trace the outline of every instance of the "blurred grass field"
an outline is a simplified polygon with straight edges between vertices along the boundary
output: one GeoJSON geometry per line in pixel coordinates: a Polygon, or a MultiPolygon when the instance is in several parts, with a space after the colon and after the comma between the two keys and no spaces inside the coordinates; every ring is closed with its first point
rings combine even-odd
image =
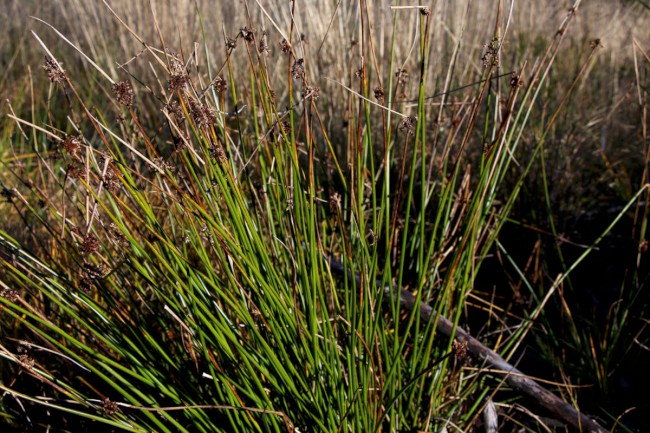
{"type": "Polygon", "coordinates": [[[155,1],[5,0],[0,17],[6,28],[0,36],[0,189],[0,390],[0,423],[15,431],[398,431],[485,431],[484,409],[494,402],[501,431],[566,431],[566,427],[503,383],[503,376],[460,354],[455,343],[376,290],[376,280],[406,288],[573,405],[612,431],[640,432],[648,430],[645,365],[649,362],[648,265],[648,91],[650,64],[650,10],[644,1],[506,2],[403,2],[155,1]],[[340,260],[360,281],[332,274],[324,255],[340,260]]]}

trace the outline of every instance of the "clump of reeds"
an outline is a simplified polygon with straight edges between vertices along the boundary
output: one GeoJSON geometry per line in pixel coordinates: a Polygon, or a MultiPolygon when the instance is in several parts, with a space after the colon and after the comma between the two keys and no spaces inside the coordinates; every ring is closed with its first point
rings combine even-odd
{"type": "MultiPolygon", "coordinates": [[[[471,362],[459,341],[437,335],[435,322],[423,323],[375,284],[403,286],[458,326],[477,302],[490,312],[493,347],[507,358],[515,354],[565,275],[548,284],[545,298],[528,285],[531,305],[521,316],[507,314],[509,306],[479,294],[474,282],[485,259],[496,250],[507,256],[498,240],[532,168],[544,160],[546,143],[600,46],[584,43],[580,66],[542,124],[531,125],[553,73],[576,16],[578,0],[553,31],[535,63],[512,63],[502,52],[510,42],[509,14],[498,8],[493,15],[493,30],[484,45],[473,47],[474,65],[457,63],[463,39],[456,34],[439,43],[437,9],[414,7],[373,10],[364,3],[355,4],[354,24],[341,19],[354,17],[332,9],[316,37],[307,36],[314,11],[293,2],[272,8],[251,4],[220,32],[206,30],[205,8],[178,16],[177,27],[191,17],[203,33],[202,44],[192,45],[174,33],[139,31],[136,19],[107,8],[97,22],[113,19],[125,40],[103,42],[133,49],[111,58],[97,58],[91,27],[85,40],[71,40],[53,26],[43,26],[67,45],[56,50],[33,32],[45,56],[43,69],[33,79],[50,81],[48,102],[30,116],[11,114],[15,153],[3,161],[13,176],[1,177],[9,218],[0,231],[2,342],[2,414],[10,424],[36,429],[51,425],[75,431],[97,425],[135,431],[387,431],[478,427],[481,412],[503,383],[471,362]],[[339,52],[320,42],[349,25],[358,29],[349,52],[339,52]],[[378,35],[373,22],[388,13],[394,25],[386,35],[378,35]],[[338,258],[347,276],[333,275],[328,257],[338,258]],[[79,61],[58,60],[69,47],[79,61]],[[455,75],[477,78],[466,89],[455,75]],[[430,66],[443,57],[447,62],[440,71],[430,66]],[[331,78],[320,69],[334,64],[331,78]]],[[[634,200],[645,191],[641,185],[626,198],[634,200]]]]}

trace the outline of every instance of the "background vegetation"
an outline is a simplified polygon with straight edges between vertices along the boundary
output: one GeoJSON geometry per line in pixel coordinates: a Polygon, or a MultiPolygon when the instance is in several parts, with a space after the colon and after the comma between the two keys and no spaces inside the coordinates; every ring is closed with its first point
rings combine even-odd
{"type": "Polygon", "coordinates": [[[563,430],[534,403],[507,388],[501,376],[462,354],[452,341],[383,295],[374,281],[405,287],[526,372],[614,431],[646,431],[648,351],[648,163],[650,156],[647,122],[650,12],[643,1],[437,2],[428,3],[344,2],[76,1],[8,1],[0,13],[7,30],[0,35],[0,94],[4,102],[0,124],[0,294],[0,422],[18,431],[398,431],[483,431],[485,407],[494,402],[502,432],[563,430]],[[325,257],[337,258],[359,281],[332,272],[325,257]]]}

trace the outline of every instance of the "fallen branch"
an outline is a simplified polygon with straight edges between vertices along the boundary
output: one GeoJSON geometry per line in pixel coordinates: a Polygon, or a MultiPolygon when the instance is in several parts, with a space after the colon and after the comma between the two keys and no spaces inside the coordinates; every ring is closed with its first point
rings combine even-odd
{"type": "MultiPolygon", "coordinates": [[[[525,375],[495,352],[484,345],[462,328],[455,326],[453,322],[436,312],[432,307],[425,303],[419,303],[419,317],[422,322],[437,321],[436,330],[440,333],[448,337],[452,336],[460,342],[466,343],[468,351],[477,358],[504,376],[505,381],[512,387],[533,398],[541,405],[561,420],[576,428],[579,432],[590,433],[608,433],[608,431],[592,419],[578,411],[573,407],[525,375]]],[[[398,296],[402,307],[410,311],[415,309],[417,301],[415,296],[406,290],[386,285],[383,289],[386,296],[398,296]]],[[[345,275],[346,271],[342,263],[329,257],[325,257],[332,271],[341,275],[345,275]]],[[[360,277],[357,273],[354,277],[357,285],[360,285],[360,277]]],[[[377,286],[381,288],[381,281],[376,281],[377,286]]]]}

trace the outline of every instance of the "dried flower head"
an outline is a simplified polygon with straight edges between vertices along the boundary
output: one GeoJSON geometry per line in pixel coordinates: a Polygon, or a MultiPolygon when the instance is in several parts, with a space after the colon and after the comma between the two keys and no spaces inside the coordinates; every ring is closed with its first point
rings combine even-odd
{"type": "Polygon", "coordinates": [[[485,68],[492,66],[498,67],[500,62],[499,61],[498,52],[499,54],[499,41],[496,39],[491,42],[485,45],[485,52],[481,59],[484,67],[485,68]]]}
{"type": "Polygon", "coordinates": [[[108,228],[108,232],[110,236],[121,249],[130,248],[130,243],[128,239],[125,234],[121,231],[115,223],[111,223],[108,228]]]}
{"type": "Polygon", "coordinates": [[[242,37],[246,42],[250,43],[254,41],[255,34],[257,29],[253,28],[244,27],[242,28],[241,28],[238,36],[242,37]]]}
{"type": "Polygon", "coordinates": [[[189,113],[198,128],[207,127],[213,125],[216,121],[216,117],[207,106],[206,106],[200,101],[196,99],[190,99],[190,108],[189,113]]]}
{"type": "Polygon", "coordinates": [[[304,98],[306,99],[310,99],[314,102],[320,95],[320,88],[318,87],[307,86],[305,89],[304,98]]]}
{"type": "Polygon", "coordinates": [[[168,103],[164,106],[164,110],[168,113],[174,116],[175,120],[179,123],[185,119],[183,110],[179,103],[175,100],[172,100],[172,101],[168,103]]]}
{"type": "Polygon", "coordinates": [[[210,157],[213,159],[218,161],[221,165],[225,165],[227,162],[227,157],[223,148],[220,144],[214,144],[216,145],[210,147],[209,149],[210,157]]]}
{"type": "Polygon", "coordinates": [[[13,303],[19,299],[19,296],[17,291],[7,288],[3,288],[0,292],[0,297],[7,299],[8,301],[13,303]]]}
{"type": "Polygon", "coordinates": [[[185,86],[189,79],[187,74],[171,74],[167,86],[167,90],[171,91],[175,91],[185,86]]]}
{"type": "Polygon", "coordinates": [[[228,51],[231,51],[235,49],[237,45],[237,41],[236,38],[232,38],[226,37],[226,47],[228,51]]]}
{"type": "Polygon", "coordinates": [[[292,66],[292,68],[291,73],[294,79],[299,79],[303,78],[305,74],[304,60],[305,59],[301,58],[297,60],[296,60],[292,66]]]}
{"type": "Polygon", "coordinates": [[[261,54],[267,54],[271,51],[270,50],[268,43],[268,38],[267,31],[263,29],[262,33],[262,37],[260,39],[258,46],[258,52],[261,54]]]}
{"type": "Polygon", "coordinates": [[[420,13],[425,16],[427,16],[427,17],[431,15],[431,11],[430,7],[425,7],[427,6],[420,8],[420,13]]]}
{"type": "Polygon", "coordinates": [[[129,82],[122,81],[112,85],[112,89],[119,103],[130,108],[133,104],[134,98],[134,92],[132,87],[129,82]]]}
{"type": "Polygon", "coordinates": [[[66,75],[65,71],[62,67],[62,63],[57,63],[57,61],[49,56],[45,56],[45,63],[43,67],[47,74],[50,81],[58,84],[62,84],[66,79],[66,75]]]}
{"type": "Polygon", "coordinates": [[[82,290],[87,291],[91,288],[93,283],[102,279],[108,274],[109,270],[104,265],[98,264],[89,263],[85,263],[80,275],[79,283],[82,290]]]}
{"type": "Polygon", "coordinates": [[[334,213],[338,213],[340,211],[341,207],[341,202],[342,198],[340,194],[336,192],[331,195],[330,194],[329,202],[329,206],[330,212],[334,213]]]}
{"type": "Polygon", "coordinates": [[[20,362],[24,368],[31,369],[34,367],[35,363],[34,359],[29,356],[30,355],[24,354],[22,354],[18,356],[19,363],[20,362]]]}
{"type": "Polygon", "coordinates": [[[102,404],[102,408],[103,412],[107,415],[112,415],[116,413],[119,409],[118,404],[112,401],[108,398],[104,398],[102,404]]]}
{"type": "Polygon", "coordinates": [[[212,84],[213,87],[217,93],[222,93],[226,91],[227,89],[227,83],[225,79],[221,76],[217,76],[214,80],[212,84]]]}
{"type": "Polygon", "coordinates": [[[511,88],[517,88],[522,87],[524,83],[519,74],[513,72],[510,77],[510,79],[509,83],[511,88]]]}
{"type": "Polygon", "coordinates": [[[291,51],[291,46],[287,40],[285,39],[283,39],[280,43],[280,47],[283,54],[289,54],[291,51]]]}
{"type": "Polygon", "coordinates": [[[385,94],[383,89],[381,86],[377,86],[374,90],[374,95],[377,100],[380,104],[383,104],[385,100],[385,94]]]}
{"type": "Polygon", "coordinates": [[[411,116],[407,117],[406,117],[401,121],[398,127],[399,131],[406,131],[407,134],[412,134],[414,131],[416,123],[417,123],[418,117],[414,115],[411,116]]]}
{"type": "Polygon", "coordinates": [[[400,68],[396,71],[395,76],[396,76],[398,81],[398,85],[402,86],[402,87],[406,85],[408,83],[409,79],[409,74],[406,68],[400,68]]]}
{"type": "Polygon", "coordinates": [[[82,255],[86,256],[94,253],[100,248],[100,243],[97,237],[92,234],[88,234],[85,238],[83,242],[79,245],[79,249],[82,255]]]}
{"type": "Polygon", "coordinates": [[[81,149],[83,138],[81,135],[74,136],[68,135],[63,141],[62,145],[66,152],[67,152],[76,159],[80,160],[79,152],[81,149]]]}
{"type": "Polygon", "coordinates": [[[112,164],[107,167],[107,168],[102,179],[104,186],[109,192],[114,193],[119,192],[122,188],[122,182],[120,181],[120,177],[112,164]]]}
{"type": "Polygon", "coordinates": [[[596,50],[595,49],[603,46],[600,38],[597,38],[590,41],[590,46],[592,50],[596,50]]]}
{"type": "Polygon", "coordinates": [[[468,357],[468,344],[467,340],[462,340],[455,339],[452,344],[452,349],[454,356],[457,360],[461,362],[465,361],[468,357]]]}

